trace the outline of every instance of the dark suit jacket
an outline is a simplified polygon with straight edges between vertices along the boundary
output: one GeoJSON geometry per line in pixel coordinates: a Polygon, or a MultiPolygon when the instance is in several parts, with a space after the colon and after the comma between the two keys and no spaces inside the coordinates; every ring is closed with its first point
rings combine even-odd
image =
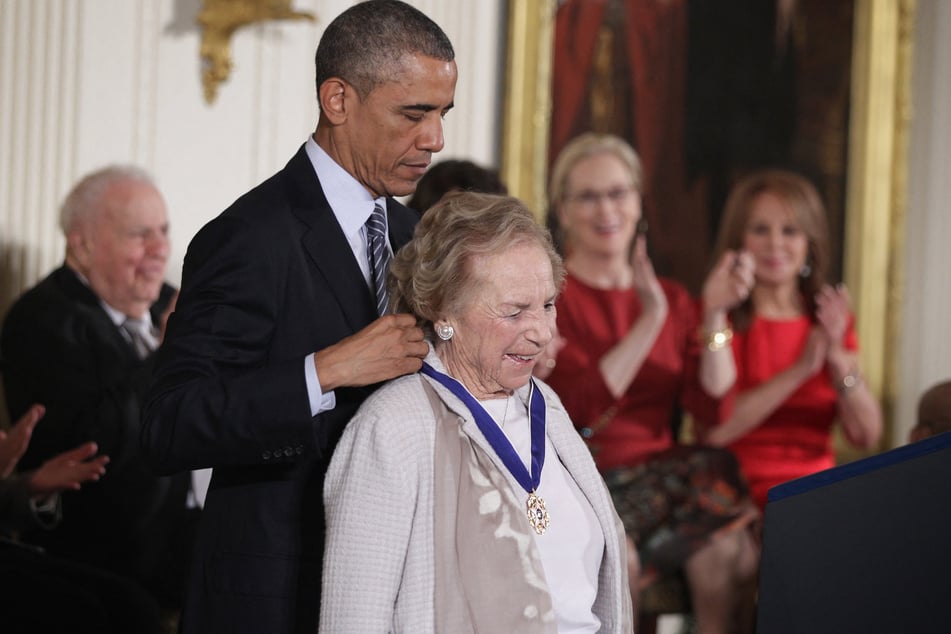
{"type": "MultiPolygon", "coordinates": [[[[244,632],[316,632],[323,539],[322,479],[332,450],[345,424],[373,388],[336,389],[336,408],[312,418],[305,383],[304,359],[309,353],[324,349],[365,327],[378,316],[372,296],[302,146],[282,171],[247,193],[197,234],[186,252],[181,295],[169,324],[146,411],[142,442],[156,468],[162,472],[214,467],[201,523],[194,568],[183,617],[185,633],[244,632]]],[[[418,214],[390,199],[387,204],[390,244],[397,249],[410,239],[418,214]]]]}
{"type": "MultiPolygon", "coordinates": [[[[62,494],[64,521],[53,530],[27,533],[24,539],[43,546],[56,555],[82,561],[130,576],[148,586],[170,565],[164,550],[170,521],[185,521],[169,514],[184,513],[188,474],[159,479],[142,461],[138,442],[143,404],[155,358],[140,360],[92,292],[71,269],[63,265],[19,298],[6,317],[0,337],[0,355],[8,405],[13,421],[36,402],[46,405],[46,413],[35,428],[28,448],[17,467],[23,471],[34,469],[53,456],[91,440],[97,442],[100,452],[111,457],[102,480],[62,494]]],[[[158,302],[151,308],[155,319],[166,308],[175,289],[165,284],[158,302]]]]}

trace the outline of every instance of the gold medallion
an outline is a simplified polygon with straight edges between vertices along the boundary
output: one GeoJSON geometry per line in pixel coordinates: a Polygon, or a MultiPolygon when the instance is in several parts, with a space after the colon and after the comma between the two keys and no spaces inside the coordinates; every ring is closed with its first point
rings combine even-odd
{"type": "Polygon", "coordinates": [[[543,499],[537,495],[534,491],[529,494],[527,501],[527,516],[532,527],[538,535],[543,535],[550,524],[550,517],[543,499]]]}

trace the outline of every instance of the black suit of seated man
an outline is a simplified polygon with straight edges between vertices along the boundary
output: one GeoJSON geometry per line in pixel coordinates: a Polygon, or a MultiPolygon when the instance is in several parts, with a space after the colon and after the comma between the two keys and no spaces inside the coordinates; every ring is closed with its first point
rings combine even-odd
{"type": "Polygon", "coordinates": [[[61,208],[61,224],[67,240],[65,263],[21,296],[7,313],[0,338],[3,377],[11,417],[17,419],[36,402],[46,406],[44,423],[37,427],[19,466],[31,470],[61,452],[92,440],[109,460],[108,469],[100,481],[62,495],[63,520],[56,528],[25,533],[24,539],[46,548],[53,555],[94,565],[133,579],[151,591],[163,606],[173,609],[180,605],[190,544],[190,525],[197,522],[196,512],[186,511],[189,473],[157,478],[142,459],[139,448],[141,410],[155,364],[152,350],[160,343],[165,320],[174,304],[176,292],[164,279],[169,249],[167,212],[163,198],[146,172],[132,166],[112,166],[92,173],[76,184],[61,208]],[[147,347],[138,349],[126,319],[136,319],[147,347]]]}

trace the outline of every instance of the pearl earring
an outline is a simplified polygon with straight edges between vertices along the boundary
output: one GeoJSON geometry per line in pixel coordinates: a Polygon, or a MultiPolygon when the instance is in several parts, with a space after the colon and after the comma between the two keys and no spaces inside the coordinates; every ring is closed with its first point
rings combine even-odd
{"type": "Polygon", "coordinates": [[[800,277],[804,278],[808,278],[811,274],[812,270],[810,264],[806,263],[802,265],[799,273],[800,277]]]}
{"type": "Polygon", "coordinates": [[[444,341],[450,340],[454,335],[454,327],[448,324],[443,324],[436,327],[436,333],[439,338],[444,341]]]}

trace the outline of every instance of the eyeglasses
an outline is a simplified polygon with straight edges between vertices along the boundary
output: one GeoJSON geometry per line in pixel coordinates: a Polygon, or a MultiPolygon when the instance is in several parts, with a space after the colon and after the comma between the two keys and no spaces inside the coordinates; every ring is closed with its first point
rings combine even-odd
{"type": "Polygon", "coordinates": [[[630,186],[625,187],[616,187],[605,191],[583,190],[575,194],[566,195],[565,199],[569,202],[591,210],[596,207],[603,198],[615,205],[627,202],[635,192],[635,188],[630,186]]]}

